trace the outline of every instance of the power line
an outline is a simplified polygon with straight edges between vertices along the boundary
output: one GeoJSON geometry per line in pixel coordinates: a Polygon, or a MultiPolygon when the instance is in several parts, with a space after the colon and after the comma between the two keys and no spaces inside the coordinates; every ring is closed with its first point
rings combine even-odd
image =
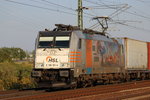
{"type": "Polygon", "coordinates": [[[10,0],[5,0],[5,1],[13,3],[22,5],[31,7],[43,9],[48,10],[55,12],[59,12],[72,15],[77,15],[73,13],[72,13],[59,10],[48,8],[34,5],[23,3],[10,0]]]}
{"type": "Polygon", "coordinates": [[[126,5],[121,8],[116,10],[116,11],[109,15],[109,17],[113,18],[114,17],[119,14],[125,11],[131,7],[130,5],[128,8],[128,5],[126,5]]]}
{"type": "Polygon", "coordinates": [[[136,13],[132,13],[132,12],[127,11],[124,13],[126,13],[140,17],[150,20],[150,17],[144,16],[136,13]]]}
{"type": "Polygon", "coordinates": [[[143,28],[137,27],[123,23],[119,22],[115,22],[121,25],[127,26],[131,28],[141,30],[146,32],[150,32],[150,30],[143,28]]]}
{"type": "MultiPolygon", "coordinates": [[[[136,16],[150,20],[150,17],[144,16],[146,14],[142,14],[142,15],[135,12],[133,13],[134,12],[124,11],[123,12],[136,16]]],[[[132,6],[127,7],[130,8],[132,6]]],[[[99,0],[99,1],[100,1],[101,0],[99,0]]],[[[139,11],[139,10],[138,9],[138,11],[139,11]]]]}
{"type": "Polygon", "coordinates": [[[98,3],[98,2],[89,1],[89,0],[83,0],[89,3],[95,4],[95,5],[99,5],[99,7],[103,7],[103,10],[104,8],[106,9],[106,8],[109,8],[109,9],[116,9],[116,8],[121,8],[123,6],[127,4],[118,4],[118,5],[117,4],[116,5],[107,5],[101,2],[101,1],[99,0],[102,4],[98,3]],[[107,7],[105,8],[105,7],[107,7]]]}
{"type": "Polygon", "coordinates": [[[105,6],[108,8],[112,9],[116,9],[121,8],[126,5],[128,4],[122,4],[116,5],[118,4],[114,5],[107,5],[100,0],[97,0],[100,2],[105,6]]]}
{"type": "MultiPolygon", "coordinates": [[[[149,19],[150,21],[150,18],[146,16],[141,15],[136,13],[129,12],[129,11],[122,10],[120,11],[125,11],[125,13],[131,14],[137,16],[147,19],[149,19]]],[[[124,7],[128,4],[126,4],[122,7],[124,7]]],[[[107,5],[106,5],[103,3],[105,6],[109,6],[107,5]]],[[[127,9],[131,7],[130,5],[127,9]]],[[[99,0],[99,1],[100,1],[101,0],[99,0]]],[[[120,7],[120,9],[121,9],[121,8],[120,7]]]]}
{"type": "MultiPolygon", "coordinates": [[[[66,14],[70,14],[70,15],[77,15],[73,13],[70,13],[70,12],[65,12],[66,11],[56,10],[56,9],[46,8],[46,7],[36,6],[36,5],[26,4],[26,3],[17,2],[12,0],[4,0],[8,2],[15,3],[15,4],[20,4],[20,5],[29,6],[29,7],[40,8],[40,9],[50,10],[50,11],[54,11],[54,12],[61,12],[66,14]]],[[[150,18],[146,16],[144,16],[136,13],[128,12],[126,11],[126,13],[128,13],[136,16],[142,17],[142,18],[149,19],[150,20],[150,18]]],[[[68,10],[77,11],[73,9],[68,7],[66,7],[62,5],[56,4],[55,3],[51,3],[51,4],[59,6],[69,10],[68,10]]],[[[88,2],[90,2],[94,4],[96,4],[99,5],[99,3],[95,3],[96,2],[88,1],[88,0],[84,0],[88,2]]],[[[132,27],[132,28],[136,28],[136,27],[125,24],[124,25],[132,27]]],[[[147,31],[146,29],[143,29],[143,28],[137,28],[141,30],[147,31]]],[[[89,13],[86,13],[87,15],[89,15],[89,16],[94,16],[95,15],[89,14],[89,13]]],[[[42,0],[42,1],[45,1],[50,3],[49,1],[46,0],[42,0]]],[[[118,23],[121,24],[121,23],[118,23]]],[[[123,23],[122,23],[123,26],[123,23]]],[[[149,31],[149,30],[148,31],[149,31]]]]}
{"type": "MultiPolygon", "coordinates": [[[[58,4],[45,0],[40,0],[46,3],[48,4],[46,5],[53,5],[64,8],[71,11],[77,12],[77,10],[72,8],[71,8],[58,4]]],[[[94,15],[84,12],[82,13],[87,14],[83,16],[86,17],[91,18],[91,16],[95,16],[94,15]]],[[[32,0],[32,1],[40,3],[39,1],[32,0]]]]}
{"type": "MultiPolygon", "coordinates": [[[[44,2],[46,2],[52,5],[55,5],[69,10],[77,12],[77,10],[76,9],[71,8],[45,0],[40,0],[44,2]]],[[[89,17],[89,16],[94,16],[95,15],[89,14],[89,13],[82,12],[87,15],[90,15],[88,16],[89,17]]],[[[86,17],[87,17],[87,16],[86,17]]]]}
{"type": "Polygon", "coordinates": [[[136,1],[144,3],[150,3],[150,1],[140,0],[136,0],[136,1]]]}
{"type": "Polygon", "coordinates": [[[77,11],[75,9],[71,8],[58,4],[45,0],[41,0],[41,1],[54,5],[67,9],[73,11],[77,11]]]}
{"type": "Polygon", "coordinates": [[[103,6],[103,5],[96,2],[85,0],[83,0],[89,3],[95,4],[96,5],[103,6]]]}
{"type": "MultiPolygon", "coordinates": [[[[140,17],[150,20],[150,18],[146,16],[144,16],[140,14],[134,13],[133,12],[125,11],[130,8],[131,6],[128,7],[126,5],[125,6],[119,9],[116,9],[116,11],[110,15],[109,16],[113,17],[117,15],[120,13],[124,12],[133,15],[140,17]],[[125,7],[126,6],[126,7],[125,7]]],[[[134,27],[135,26],[128,25],[120,22],[118,22],[118,24],[121,24],[132,28],[135,28],[135,29],[143,30],[143,31],[149,31],[149,30],[143,28],[139,28],[139,27],[134,27]]],[[[90,3],[93,3],[93,4],[99,5],[99,3],[95,3],[96,2],[88,1],[88,0],[84,0],[90,3]]],[[[91,28],[93,27],[95,28],[98,23],[95,24],[90,27],[91,28]]],[[[107,5],[104,5],[107,6],[107,5]]],[[[100,0],[99,0],[100,1],[100,0]]],[[[98,27],[98,26],[97,27],[98,27]]]]}

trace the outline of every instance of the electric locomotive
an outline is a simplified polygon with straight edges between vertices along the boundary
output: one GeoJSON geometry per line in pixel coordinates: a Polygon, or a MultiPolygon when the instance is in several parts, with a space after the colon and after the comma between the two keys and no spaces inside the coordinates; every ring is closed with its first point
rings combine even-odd
{"type": "Polygon", "coordinates": [[[117,39],[110,38],[103,33],[86,29],[85,30],[81,30],[80,31],[78,27],[68,25],[56,24],[57,28],[51,31],[47,30],[43,31],[40,31],[36,39],[35,50],[35,58],[34,67],[32,73],[32,78],[38,83],[39,87],[62,87],[66,86],[73,87],[85,87],[91,85],[91,86],[95,83],[100,82],[104,82],[102,83],[109,81],[113,82],[115,80],[119,79],[123,76],[125,72],[124,51],[122,42],[121,42],[117,39]]]}

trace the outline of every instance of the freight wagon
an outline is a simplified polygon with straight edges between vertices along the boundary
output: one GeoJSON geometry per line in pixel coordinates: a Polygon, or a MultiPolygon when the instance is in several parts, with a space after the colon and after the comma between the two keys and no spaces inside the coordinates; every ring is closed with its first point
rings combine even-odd
{"type": "Polygon", "coordinates": [[[113,39],[115,38],[110,38],[103,33],[98,32],[90,30],[80,30],[76,27],[58,24],[56,28],[52,31],[40,31],[38,35],[36,40],[35,55],[35,64],[32,72],[32,76],[40,87],[62,87],[67,86],[75,88],[76,87],[82,87],[91,86],[98,82],[103,83],[125,82],[126,81],[141,79],[150,79],[150,73],[147,66],[149,64],[147,55],[149,50],[147,50],[147,46],[150,48],[148,43],[130,39],[126,38],[121,38],[113,39]]]}
{"type": "Polygon", "coordinates": [[[124,46],[125,62],[125,69],[132,70],[146,70],[148,69],[147,64],[148,66],[148,51],[147,42],[137,40],[126,38],[122,38],[122,41],[124,46]]]}

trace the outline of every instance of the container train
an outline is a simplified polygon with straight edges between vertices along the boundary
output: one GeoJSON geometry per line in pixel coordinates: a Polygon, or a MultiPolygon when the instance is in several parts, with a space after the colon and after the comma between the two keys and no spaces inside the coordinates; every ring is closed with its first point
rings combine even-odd
{"type": "Polygon", "coordinates": [[[55,29],[51,31],[46,30],[44,31],[40,31],[36,39],[35,50],[35,61],[33,70],[31,74],[32,78],[36,81],[39,87],[62,87],[67,86],[72,88],[81,87],[92,86],[96,83],[112,83],[129,81],[134,80],[139,80],[150,79],[150,43],[145,42],[127,38],[110,38],[103,33],[90,30],[87,29],[83,30],[79,30],[78,27],[67,25],[57,24],[55,29]]]}

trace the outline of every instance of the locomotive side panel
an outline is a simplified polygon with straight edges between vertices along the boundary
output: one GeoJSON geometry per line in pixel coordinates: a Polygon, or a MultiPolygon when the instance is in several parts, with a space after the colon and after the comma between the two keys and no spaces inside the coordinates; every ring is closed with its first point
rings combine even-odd
{"type": "Polygon", "coordinates": [[[100,71],[101,64],[101,60],[99,56],[100,56],[98,53],[98,48],[97,43],[98,41],[97,40],[93,40],[92,52],[94,53],[92,53],[93,57],[93,72],[98,74],[100,71]]]}
{"type": "Polygon", "coordinates": [[[147,43],[148,51],[148,70],[150,70],[150,42],[147,43]]]}
{"type": "Polygon", "coordinates": [[[84,48],[80,46],[84,45],[84,42],[82,38],[78,37],[76,33],[82,34],[82,32],[80,31],[75,31],[77,32],[72,32],[70,45],[69,58],[70,66],[74,71],[74,77],[77,77],[84,72],[81,71],[84,69],[85,63],[85,52],[81,52],[83,51],[80,49],[84,49],[84,48]]]}
{"type": "MultiPolygon", "coordinates": [[[[96,66],[95,67],[97,66],[99,69],[99,73],[113,73],[120,72],[124,71],[124,57],[122,49],[122,46],[120,44],[119,45],[117,41],[110,42],[106,41],[98,40],[99,41],[95,41],[95,47],[97,47],[95,51],[93,51],[93,59],[94,57],[93,61],[96,66]],[[98,63],[99,65],[96,64],[98,63]]],[[[96,72],[97,72],[97,68],[96,67],[96,72]]],[[[93,69],[93,73],[94,71],[95,69],[93,69]]],[[[93,66],[94,68],[94,65],[93,66]]]]}
{"type": "Polygon", "coordinates": [[[131,70],[129,69],[134,70],[146,70],[147,68],[147,62],[148,64],[147,57],[148,57],[147,54],[148,54],[147,47],[147,43],[142,41],[135,40],[127,38],[124,38],[124,46],[125,50],[126,54],[125,52],[126,58],[126,69],[131,70]]]}
{"type": "Polygon", "coordinates": [[[78,74],[92,74],[109,73],[123,72],[124,70],[124,52],[122,46],[117,40],[108,38],[104,36],[93,34],[87,34],[76,32],[77,36],[80,38],[82,38],[82,49],[81,47],[82,53],[82,58],[85,60],[82,60],[81,68],[82,72],[78,74]]]}

